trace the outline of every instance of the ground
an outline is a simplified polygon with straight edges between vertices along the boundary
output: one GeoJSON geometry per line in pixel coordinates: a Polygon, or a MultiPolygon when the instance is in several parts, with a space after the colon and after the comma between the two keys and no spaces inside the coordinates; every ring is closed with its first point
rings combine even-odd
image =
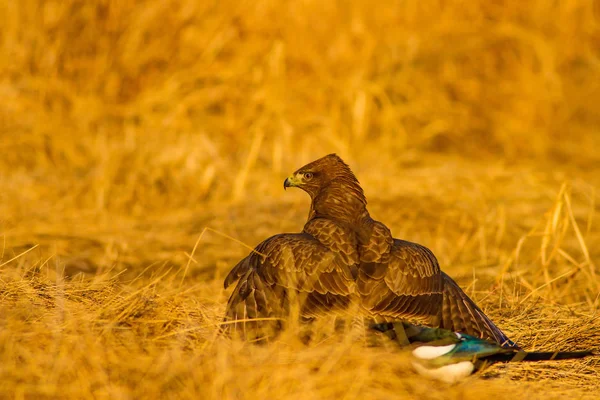
{"type": "Polygon", "coordinates": [[[595,194],[600,185],[600,83],[600,4],[590,1],[550,2],[396,2],[384,0],[375,8],[370,2],[268,1],[28,1],[0,3],[0,237],[0,397],[5,398],[481,398],[595,398],[600,386],[600,357],[571,361],[499,365],[454,386],[433,382],[413,374],[406,353],[390,344],[372,347],[359,335],[330,336],[306,345],[291,331],[266,347],[223,338],[217,333],[229,292],[222,288],[224,275],[255,245],[272,234],[300,231],[308,212],[309,198],[299,190],[282,191],[284,177],[307,162],[334,151],[350,164],[365,190],[372,216],[389,226],[394,236],[426,245],[437,255],[443,270],[452,275],[510,337],[529,350],[600,350],[599,206],[595,194]]]}

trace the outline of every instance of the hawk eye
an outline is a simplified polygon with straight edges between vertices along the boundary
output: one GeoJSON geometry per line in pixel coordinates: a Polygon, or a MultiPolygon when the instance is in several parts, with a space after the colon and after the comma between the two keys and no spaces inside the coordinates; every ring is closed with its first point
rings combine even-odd
{"type": "Polygon", "coordinates": [[[309,172],[303,174],[304,178],[304,179],[309,180],[313,178],[313,174],[309,172]]]}

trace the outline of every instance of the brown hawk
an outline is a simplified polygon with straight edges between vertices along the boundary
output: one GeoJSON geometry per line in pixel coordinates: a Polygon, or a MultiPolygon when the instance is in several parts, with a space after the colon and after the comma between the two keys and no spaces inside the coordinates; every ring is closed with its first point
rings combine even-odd
{"type": "Polygon", "coordinates": [[[367,201],[356,177],[339,156],[330,154],[299,169],[284,181],[284,188],[297,187],[308,193],[312,200],[307,221],[301,233],[279,234],[265,240],[235,266],[225,279],[225,288],[237,282],[227,304],[226,319],[230,329],[243,332],[261,325],[279,328],[282,322],[289,316],[292,303],[299,304],[299,316],[308,320],[324,314],[352,311],[382,321],[409,321],[459,332],[491,340],[506,346],[515,346],[449,276],[442,272],[433,253],[424,246],[395,238],[384,224],[371,218],[367,209],[367,201]]]}

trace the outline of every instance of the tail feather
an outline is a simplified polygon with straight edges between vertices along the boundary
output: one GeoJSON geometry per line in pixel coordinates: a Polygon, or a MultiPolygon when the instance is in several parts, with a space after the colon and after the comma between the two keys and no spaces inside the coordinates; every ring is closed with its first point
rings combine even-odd
{"type": "Polygon", "coordinates": [[[530,361],[533,362],[539,361],[558,360],[577,359],[586,357],[594,354],[594,352],[590,350],[586,350],[584,351],[575,351],[569,352],[565,351],[547,352],[529,352],[519,351],[515,353],[509,353],[497,354],[483,358],[486,360],[494,362],[530,361]]]}
{"type": "Polygon", "coordinates": [[[519,349],[520,347],[506,336],[484,313],[464,292],[452,278],[442,272],[444,284],[442,315],[440,323],[440,327],[451,331],[460,332],[485,339],[490,339],[496,342],[505,348],[512,348],[519,349]]]}

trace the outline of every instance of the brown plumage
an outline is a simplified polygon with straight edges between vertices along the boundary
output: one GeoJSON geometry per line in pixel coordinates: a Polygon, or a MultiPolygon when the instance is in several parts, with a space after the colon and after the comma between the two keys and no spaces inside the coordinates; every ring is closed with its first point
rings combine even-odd
{"type": "Polygon", "coordinates": [[[253,338],[269,336],[279,329],[291,310],[291,304],[298,303],[300,317],[308,319],[327,313],[354,312],[383,321],[405,320],[443,328],[493,340],[508,347],[514,345],[506,336],[477,306],[448,275],[442,272],[434,255],[429,249],[418,244],[393,238],[389,229],[383,224],[371,218],[366,208],[367,202],[358,181],[348,166],[334,153],[302,167],[284,181],[284,187],[299,187],[308,193],[312,199],[308,219],[301,234],[278,234],[262,242],[245,258],[238,263],[225,279],[225,288],[238,281],[228,302],[226,313],[227,326],[248,336],[251,327],[253,338]]]}

